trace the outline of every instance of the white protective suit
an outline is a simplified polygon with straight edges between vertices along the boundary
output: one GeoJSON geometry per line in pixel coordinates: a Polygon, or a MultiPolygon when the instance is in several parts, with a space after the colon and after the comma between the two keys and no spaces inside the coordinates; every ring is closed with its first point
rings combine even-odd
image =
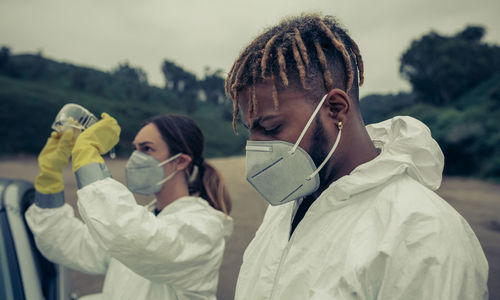
{"type": "Polygon", "coordinates": [[[156,216],[145,207],[138,205],[130,191],[122,184],[109,177],[86,186],[78,191],[78,209],[85,223],[76,218],[72,208],[67,204],[57,208],[45,209],[32,205],[26,213],[26,219],[35,237],[36,244],[45,257],[50,260],[76,270],[93,274],[106,274],[101,299],[215,299],[219,272],[225,246],[225,239],[232,233],[232,219],[212,207],[202,198],[190,196],[181,198],[168,205],[156,216]]]}
{"type": "Polygon", "coordinates": [[[236,299],[281,299],[285,300],[324,299],[482,299],[488,298],[487,285],[488,265],[479,242],[467,222],[447,203],[434,192],[440,185],[443,166],[443,155],[437,143],[432,139],[429,129],[419,121],[409,117],[398,117],[366,127],[377,148],[381,148],[381,153],[373,160],[359,166],[349,174],[332,183],[313,203],[289,239],[292,217],[297,201],[278,206],[269,206],[261,225],[245,252],[236,288],[236,299]]]}

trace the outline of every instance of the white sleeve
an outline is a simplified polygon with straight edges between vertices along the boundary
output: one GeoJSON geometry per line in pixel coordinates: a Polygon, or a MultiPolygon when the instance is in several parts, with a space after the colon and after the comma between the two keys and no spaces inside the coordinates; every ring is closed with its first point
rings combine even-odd
{"type": "Polygon", "coordinates": [[[41,208],[34,204],[25,213],[26,220],[34,236],[37,247],[44,256],[51,261],[82,272],[93,274],[105,274],[110,258],[107,254],[91,237],[85,224],[74,216],[74,212],[71,206],[67,204],[56,208],[41,208]]]}
{"type": "Polygon", "coordinates": [[[175,286],[188,290],[209,288],[207,277],[216,280],[224,249],[224,226],[219,217],[215,216],[202,209],[172,214],[167,214],[156,216],[144,207],[137,204],[132,194],[125,186],[111,178],[106,178],[86,186],[78,191],[79,202],[79,210],[85,221],[89,225],[90,232],[99,245],[108,251],[110,255],[138,274],[152,281],[163,283],[167,282],[175,286]]]}

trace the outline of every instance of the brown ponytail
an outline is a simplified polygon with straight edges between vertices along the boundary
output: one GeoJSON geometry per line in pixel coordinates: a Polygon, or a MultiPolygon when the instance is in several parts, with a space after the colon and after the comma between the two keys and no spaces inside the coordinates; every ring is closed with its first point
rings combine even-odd
{"type": "Polygon", "coordinates": [[[143,126],[151,123],[155,124],[169,148],[170,154],[183,153],[189,155],[192,159],[191,163],[187,169],[187,173],[188,185],[190,194],[197,194],[208,202],[214,208],[228,215],[231,210],[231,200],[224,181],[221,175],[212,165],[205,161],[203,157],[204,143],[204,138],[200,128],[193,120],[186,116],[174,114],[156,116],[146,121],[143,126]]]}
{"type": "Polygon", "coordinates": [[[229,215],[231,208],[231,203],[229,195],[224,180],[221,175],[212,165],[205,161],[203,161],[200,167],[200,172],[199,177],[201,178],[202,186],[200,192],[200,196],[208,200],[211,205],[215,208],[223,212],[227,215],[229,215]]]}

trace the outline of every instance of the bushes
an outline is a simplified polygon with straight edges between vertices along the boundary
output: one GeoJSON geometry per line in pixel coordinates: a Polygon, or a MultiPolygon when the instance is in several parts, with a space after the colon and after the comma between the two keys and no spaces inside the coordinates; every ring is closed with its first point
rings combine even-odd
{"type": "Polygon", "coordinates": [[[205,155],[208,157],[220,157],[240,154],[244,153],[244,150],[247,138],[247,130],[242,128],[244,126],[239,125],[238,130],[239,134],[237,136],[233,131],[231,121],[227,120],[222,117],[223,111],[221,111],[221,106],[208,105],[193,114],[192,116],[204,133],[205,139],[205,155]]]}
{"type": "MultiPolygon", "coordinates": [[[[0,104],[2,108],[0,112],[0,133],[3,139],[0,148],[0,155],[25,153],[30,154],[37,154],[43,146],[51,130],[50,127],[56,114],[64,104],[71,102],[79,104],[87,108],[99,118],[102,112],[107,112],[117,119],[122,129],[120,142],[117,148],[117,155],[126,156],[131,152],[131,143],[143,121],[154,115],[165,113],[185,113],[182,109],[173,108],[160,99],[153,99],[147,102],[134,98],[109,99],[97,95],[68,88],[62,88],[50,85],[44,82],[23,80],[0,76],[0,104]]],[[[206,139],[206,148],[205,153],[206,157],[235,155],[243,152],[245,136],[233,136],[231,122],[222,117],[223,111],[220,107],[214,107],[207,105],[201,107],[193,117],[201,127],[206,139]]]]}
{"type": "MultiPolygon", "coordinates": [[[[187,90],[182,93],[147,85],[145,74],[139,69],[131,67],[127,63],[118,67],[113,74],[85,67],[77,66],[44,58],[41,53],[34,55],[28,54],[12,55],[7,47],[3,47],[0,52],[0,132],[3,138],[0,148],[0,155],[21,153],[36,154],[41,150],[51,130],[50,126],[59,109],[65,104],[71,102],[82,105],[99,117],[102,112],[107,112],[116,118],[122,128],[121,138],[117,150],[117,155],[128,155],[131,150],[131,143],[143,121],[154,115],[165,113],[182,113],[192,115],[202,129],[206,138],[206,157],[235,155],[243,153],[244,145],[246,139],[244,135],[236,136],[232,133],[231,115],[228,111],[228,105],[212,100],[202,103],[193,96],[194,90],[187,90]]],[[[223,89],[223,79],[219,78],[219,73],[207,72],[208,80],[204,86],[208,90],[223,89]]]]}
{"type": "MultiPolygon", "coordinates": [[[[500,74],[497,74],[455,100],[452,105],[438,107],[430,104],[425,104],[420,101],[403,109],[398,109],[377,115],[377,121],[398,115],[410,115],[424,122],[431,130],[432,134],[443,150],[445,157],[445,175],[474,176],[500,180],[500,74]]],[[[363,107],[365,101],[370,100],[364,100],[360,102],[363,107]]],[[[390,96],[387,101],[394,101],[390,96]]],[[[378,96],[379,101],[384,96],[378,96]]]]}

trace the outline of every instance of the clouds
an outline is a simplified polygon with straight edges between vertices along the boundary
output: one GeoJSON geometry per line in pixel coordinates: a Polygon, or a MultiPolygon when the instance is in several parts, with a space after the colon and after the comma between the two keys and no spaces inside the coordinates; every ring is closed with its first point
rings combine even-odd
{"type": "Polygon", "coordinates": [[[399,58],[412,40],[433,29],[446,34],[454,33],[470,23],[488,26],[487,40],[500,43],[500,28],[497,13],[500,9],[500,2],[495,0],[481,0],[473,2],[464,0],[420,1],[383,0],[379,1],[360,0],[344,1],[322,0],[303,1],[299,0],[256,0],[252,1],[226,0],[176,0],[148,0],[139,2],[129,0],[89,1],[69,1],[65,0],[29,1],[2,0],[0,4],[0,43],[10,46],[14,52],[34,52],[40,50],[48,57],[109,70],[127,59],[131,64],[145,69],[151,82],[158,85],[164,84],[160,69],[163,59],[173,60],[188,70],[201,75],[205,66],[228,70],[241,49],[265,27],[275,24],[284,16],[305,11],[317,11],[338,16],[360,46],[366,67],[366,84],[361,90],[362,95],[374,92],[388,92],[408,89],[408,85],[398,76],[399,58]]]}

